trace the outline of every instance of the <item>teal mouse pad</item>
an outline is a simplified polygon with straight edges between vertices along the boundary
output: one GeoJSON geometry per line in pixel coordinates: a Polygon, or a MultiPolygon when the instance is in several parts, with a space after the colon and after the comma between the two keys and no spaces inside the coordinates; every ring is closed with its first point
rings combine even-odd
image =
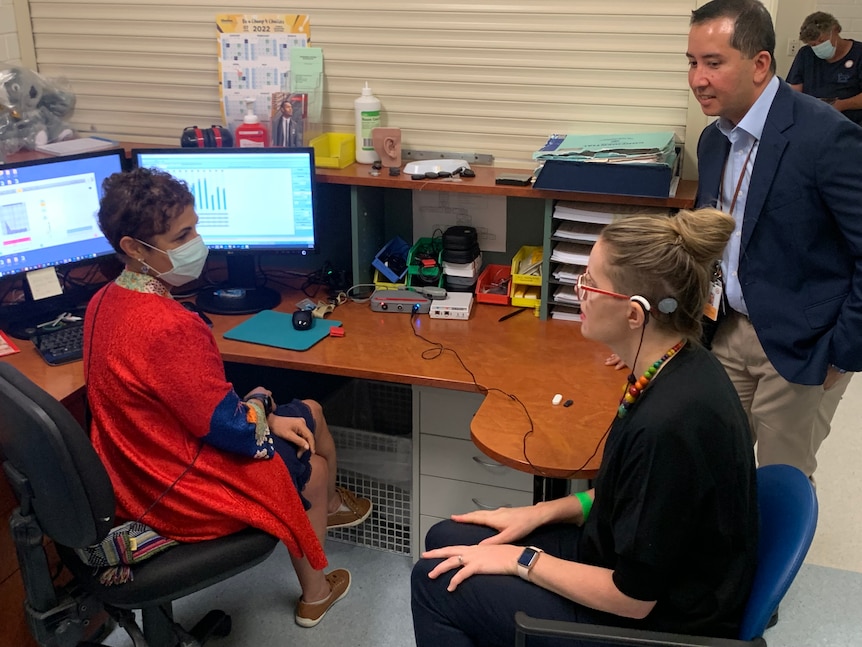
{"type": "Polygon", "coordinates": [[[328,335],[331,327],[341,325],[340,321],[313,318],[311,329],[300,331],[293,328],[292,319],[292,314],[269,310],[265,310],[257,314],[235,327],[224,333],[224,338],[298,351],[303,351],[308,349],[328,335]]]}

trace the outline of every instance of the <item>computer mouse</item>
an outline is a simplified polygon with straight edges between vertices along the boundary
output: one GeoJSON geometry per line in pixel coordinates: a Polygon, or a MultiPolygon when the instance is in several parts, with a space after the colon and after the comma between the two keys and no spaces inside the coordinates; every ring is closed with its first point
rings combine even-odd
{"type": "Polygon", "coordinates": [[[313,313],[309,310],[298,310],[293,313],[292,318],[293,328],[299,331],[309,330],[313,324],[313,313]]]}

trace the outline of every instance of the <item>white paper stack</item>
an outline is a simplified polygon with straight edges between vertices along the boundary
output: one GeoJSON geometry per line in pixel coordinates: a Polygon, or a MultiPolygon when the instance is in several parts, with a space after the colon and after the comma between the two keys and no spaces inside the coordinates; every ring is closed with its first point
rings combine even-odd
{"type": "Polygon", "coordinates": [[[555,206],[553,216],[557,219],[593,223],[607,224],[618,218],[633,215],[669,215],[670,209],[662,207],[651,207],[636,205],[613,204],[582,202],[560,201],[555,206]]]}
{"type": "Polygon", "coordinates": [[[566,286],[562,285],[557,287],[554,293],[553,298],[555,302],[568,305],[575,305],[580,306],[580,301],[577,296],[574,286],[566,286]]]}
{"type": "Polygon", "coordinates": [[[605,224],[588,222],[577,221],[561,220],[553,235],[557,238],[576,241],[593,243],[597,241],[602,230],[605,224]]]}
{"type": "Polygon", "coordinates": [[[552,273],[554,278],[561,283],[572,285],[576,284],[581,274],[585,271],[586,267],[584,265],[562,264],[556,267],[552,273]]]}
{"type": "Polygon", "coordinates": [[[552,253],[551,260],[555,262],[560,262],[568,264],[587,266],[590,253],[592,248],[592,244],[582,243],[578,243],[558,242],[555,246],[552,253]]]}
{"type": "Polygon", "coordinates": [[[47,144],[37,145],[35,150],[56,156],[76,154],[100,150],[116,147],[120,144],[115,141],[107,139],[95,137],[86,137],[82,138],[72,139],[47,144]]]}
{"type": "Polygon", "coordinates": [[[580,309],[555,308],[551,314],[551,318],[554,319],[580,322],[581,318],[580,309]]]}

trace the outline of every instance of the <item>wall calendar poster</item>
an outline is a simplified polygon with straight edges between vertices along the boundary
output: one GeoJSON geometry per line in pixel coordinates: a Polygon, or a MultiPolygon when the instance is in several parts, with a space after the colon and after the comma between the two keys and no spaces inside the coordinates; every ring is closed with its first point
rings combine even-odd
{"type": "MultiPolygon", "coordinates": [[[[268,128],[281,118],[282,111],[292,110],[299,130],[291,133],[299,142],[288,145],[302,145],[302,123],[306,117],[307,101],[306,95],[291,93],[291,49],[310,47],[310,23],[307,15],[269,15],[221,14],[216,17],[219,52],[218,68],[221,106],[224,124],[233,132],[242,121],[247,109],[247,100],[253,100],[253,111],[268,128]]],[[[270,128],[270,137],[275,136],[275,128],[270,128]]],[[[272,145],[285,145],[282,141],[272,145]]]]}

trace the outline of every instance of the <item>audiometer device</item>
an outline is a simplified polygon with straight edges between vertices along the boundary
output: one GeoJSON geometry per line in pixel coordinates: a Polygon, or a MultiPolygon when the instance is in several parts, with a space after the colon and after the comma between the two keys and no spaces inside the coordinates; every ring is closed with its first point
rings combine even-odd
{"type": "Polygon", "coordinates": [[[417,292],[410,290],[383,290],[377,289],[372,295],[370,301],[371,310],[377,312],[387,312],[404,313],[425,314],[429,312],[431,300],[422,295],[417,292]]]}

